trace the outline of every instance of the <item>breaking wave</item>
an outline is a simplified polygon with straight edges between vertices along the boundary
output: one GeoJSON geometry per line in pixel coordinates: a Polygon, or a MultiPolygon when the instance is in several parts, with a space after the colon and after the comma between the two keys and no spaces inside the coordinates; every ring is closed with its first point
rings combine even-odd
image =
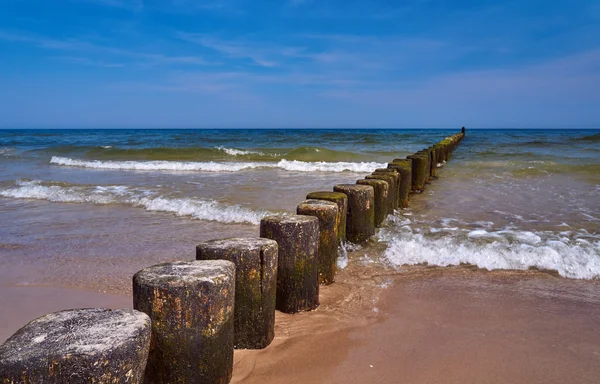
{"type": "Polygon", "coordinates": [[[120,161],[80,160],[53,156],[49,163],[64,166],[69,166],[98,169],[121,170],[158,171],[193,171],[216,172],[236,172],[244,170],[262,168],[270,168],[301,172],[351,172],[362,173],[371,172],[377,168],[385,167],[388,164],[372,162],[363,162],[359,163],[349,162],[306,162],[294,160],[281,160],[277,163],[259,162],[191,162],[167,161],[120,161]]]}
{"type": "Polygon", "coordinates": [[[154,191],[119,185],[113,186],[97,186],[71,185],[59,183],[44,182],[37,180],[20,180],[12,187],[0,189],[0,197],[23,199],[33,199],[64,203],[88,203],[100,205],[113,204],[124,204],[136,207],[143,208],[148,211],[165,212],[200,220],[228,223],[242,223],[259,224],[262,217],[270,213],[266,211],[256,211],[237,205],[228,205],[212,200],[207,200],[187,198],[173,198],[160,195],[154,191]]]}

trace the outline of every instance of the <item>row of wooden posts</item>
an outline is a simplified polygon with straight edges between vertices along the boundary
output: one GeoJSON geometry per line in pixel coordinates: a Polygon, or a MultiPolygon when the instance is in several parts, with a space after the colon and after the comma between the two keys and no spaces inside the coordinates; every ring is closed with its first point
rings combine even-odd
{"type": "Polygon", "coordinates": [[[437,168],[450,159],[453,151],[465,135],[464,127],[462,132],[448,137],[436,144],[403,159],[395,159],[384,169],[378,169],[355,184],[334,185],[332,192],[312,192],[298,205],[296,215],[277,215],[264,217],[260,224],[260,238],[239,238],[208,241],[197,246],[196,261],[182,261],[156,265],[139,271],[133,278],[133,310],[83,309],[56,312],[30,322],[0,346],[0,383],[228,383],[232,376],[234,348],[259,349],[267,347],[274,338],[276,309],[286,313],[315,310],[319,304],[319,285],[335,282],[338,247],[345,242],[364,243],[375,234],[375,229],[397,208],[407,208],[410,194],[420,192],[435,175],[437,168]]]}

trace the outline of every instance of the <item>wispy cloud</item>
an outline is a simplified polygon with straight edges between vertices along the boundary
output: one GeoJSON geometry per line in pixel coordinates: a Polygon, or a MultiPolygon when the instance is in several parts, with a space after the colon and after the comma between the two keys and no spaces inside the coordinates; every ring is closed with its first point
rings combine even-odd
{"type": "MultiPolygon", "coordinates": [[[[127,58],[131,60],[130,64],[151,66],[175,64],[202,66],[208,66],[216,64],[194,55],[171,55],[160,53],[152,53],[116,47],[99,45],[84,40],[76,39],[58,39],[19,33],[11,33],[0,31],[0,40],[12,42],[28,43],[44,49],[83,52],[91,55],[116,56],[127,58]]],[[[88,57],[87,60],[96,62],[96,58],[88,57]]]]}
{"type": "Polygon", "coordinates": [[[118,8],[127,9],[135,11],[142,11],[144,8],[144,0],[70,0],[75,2],[84,3],[95,4],[97,5],[118,8]]]}
{"type": "Polygon", "coordinates": [[[108,62],[97,60],[93,60],[89,58],[83,57],[60,56],[54,58],[54,59],[71,63],[89,66],[101,67],[106,68],[121,68],[126,66],[122,63],[108,62]]]}
{"type": "Polygon", "coordinates": [[[216,38],[209,35],[182,32],[178,32],[176,36],[185,41],[192,43],[197,44],[223,54],[231,58],[248,59],[258,66],[267,67],[274,67],[278,65],[278,62],[268,57],[273,55],[273,50],[268,48],[252,47],[251,44],[241,42],[227,41],[216,38]]]}

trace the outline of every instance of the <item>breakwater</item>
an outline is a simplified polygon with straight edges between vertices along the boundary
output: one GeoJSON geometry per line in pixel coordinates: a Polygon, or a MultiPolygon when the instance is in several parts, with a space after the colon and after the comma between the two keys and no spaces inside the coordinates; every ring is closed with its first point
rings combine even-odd
{"type": "MultiPolygon", "coordinates": [[[[124,349],[132,367],[148,366],[153,368],[145,370],[146,382],[209,382],[226,383],[231,376],[233,347],[264,348],[272,340],[274,308],[289,313],[312,310],[318,307],[319,284],[330,284],[335,281],[334,258],[331,253],[332,246],[344,242],[363,243],[369,240],[386,217],[400,207],[407,207],[411,194],[422,192],[436,176],[436,169],[450,159],[452,152],[465,135],[461,132],[404,159],[392,159],[387,167],[373,170],[373,174],[354,184],[340,184],[332,186],[332,191],[309,192],[306,201],[298,203],[297,215],[269,216],[261,219],[260,238],[228,243],[215,248],[199,245],[197,254],[199,261],[170,263],[147,268],[139,272],[134,279],[134,307],[149,316],[141,327],[151,327],[152,338],[148,354],[134,355],[124,349]],[[268,251],[263,244],[266,238],[271,240],[268,251]],[[216,357],[210,360],[203,353],[216,357]],[[278,288],[273,290],[273,280],[278,288]]],[[[74,368],[67,352],[49,357],[42,354],[25,362],[7,358],[17,347],[21,350],[35,347],[37,340],[48,338],[30,323],[17,333],[29,337],[11,338],[0,348],[0,379],[7,383],[22,382],[29,372],[37,372],[49,382],[61,382],[56,372],[68,372],[74,368]]],[[[90,382],[92,378],[98,382],[142,382],[140,371],[109,369],[102,375],[87,367],[96,366],[96,360],[84,358],[77,365],[78,382],[90,382]]],[[[95,339],[112,329],[108,328],[99,332],[86,332],[87,328],[94,329],[95,322],[78,322],[77,317],[71,323],[89,337],[77,341],[93,353],[100,343],[95,339]]],[[[59,337],[73,331],[58,322],[61,317],[51,314],[44,319],[64,331],[54,336],[59,337]]],[[[137,352],[146,348],[144,333],[134,333],[137,352]]]]}

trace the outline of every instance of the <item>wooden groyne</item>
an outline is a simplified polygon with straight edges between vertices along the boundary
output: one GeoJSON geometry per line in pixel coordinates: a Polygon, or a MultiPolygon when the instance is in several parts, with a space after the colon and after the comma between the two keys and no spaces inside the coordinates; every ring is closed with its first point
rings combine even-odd
{"type": "Polygon", "coordinates": [[[388,216],[408,206],[412,195],[421,192],[438,176],[437,172],[448,160],[467,132],[463,130],[403,159],[392,159],[386,168],[377,169],[354,184],[332,185],[331,191],[310,192],[297,207],[296,214],[268,216],[261,220],[260,238],[219,239],[199,244],[196,249],[197,261],[181,261],[152,266],[139,271],[133,278],[133,310],[80,309],[53,313],[30,322],[0,346],[0,384],[33,383],[229,383],[232,377],[234,348],[259,349],[267,347],[274,338],[275,309],[288,313],[315,310],[319,305],[319,285],[335,283],[338,247],[346,242],[366,243],[388,216]]]}

